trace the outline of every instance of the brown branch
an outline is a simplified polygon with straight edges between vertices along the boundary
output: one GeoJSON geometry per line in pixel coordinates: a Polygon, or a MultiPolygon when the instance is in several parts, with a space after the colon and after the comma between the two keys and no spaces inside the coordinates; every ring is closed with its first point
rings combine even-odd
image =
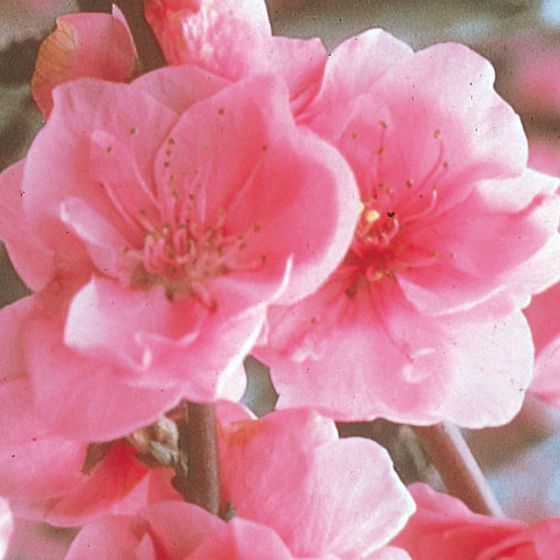
{"type": "Polygon", "coordinates": [[[138,53],[140,70],[143,73],[162,67],[166,65],[165,59],[155,36],[151,28],[145,20],[143,6],[145,0],[115,0],[115,4],[121,9],[127,21],[134,39],[138,53]]]}
{"type": "Polygon", "coordinates": [[[201,404],[189,402],[184,409],[183,417],[178,421],[179,435],[179,448],[183,457],[183,463],[187,465],[186,472],[177,471],[177,475],[173,481],[176,488],[188,501],[201,507],[213,514],[218,515],[220,510],[220,493],[219,460],[216,429],[215,404],[201,404]]]}
{"type": "Polygon", "coordinates": [[[481,470],[464,439],[460,431],[454,424],[443,423],[433,426],[412,428],[420,440],[427,455],[440,474],[450,494],[460,499],[475,513],[502,517],[503,513],[495,497],[491,491],[481,470]]]}

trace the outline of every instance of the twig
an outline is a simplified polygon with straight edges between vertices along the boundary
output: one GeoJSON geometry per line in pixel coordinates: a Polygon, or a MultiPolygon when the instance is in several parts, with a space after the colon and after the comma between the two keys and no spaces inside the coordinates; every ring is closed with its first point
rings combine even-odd
{"type": "Polygon", "coordinates": [[[413,427],[414,431],[420,440],[427,455],[440,474],[450,494],[462,500],[473,512],[498,517],[504,516],[495,497],[491,491],[481,470],[464,439],[460,431],[455,425],[446,423],[426,427],[413,427]]]}
{"type": "Polygon", "coordinates": [[[189,402],[184,409],[184,417],[178,421],[179,435],[179,449],[187,466],[186,473],[178,471],[173,483],[177,490],[182,493],[189,502],[196,504],[213,514],[218,515],[220,510],[220,494],[219,461],[216,430],[215,404],[201,404],[189,402]]]}

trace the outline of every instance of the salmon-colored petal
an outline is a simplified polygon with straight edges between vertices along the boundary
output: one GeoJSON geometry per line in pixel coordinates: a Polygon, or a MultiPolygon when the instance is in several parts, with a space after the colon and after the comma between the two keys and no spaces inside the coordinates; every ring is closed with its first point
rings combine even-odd
{"type": "Polygon", "coordinates": [[[57,18],[56,28],[41,44],[31,85],[33,96],[46,119],[52,110],[52,90],[58,85],[78,78],[89,77],[121,82],[131,78],[136,65],[136,52],[132,37],[124,19],[118,14],[113,15],[97,13],[68,14],[57,18]]]}

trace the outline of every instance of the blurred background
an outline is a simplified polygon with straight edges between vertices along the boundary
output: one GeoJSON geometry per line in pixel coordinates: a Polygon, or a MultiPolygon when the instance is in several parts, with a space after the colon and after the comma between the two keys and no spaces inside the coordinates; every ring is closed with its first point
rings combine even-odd
{"type": "MultiPolygon", "coordinates": [[[[560,175],[560,0],[343,0],[268,0],[269,12],[275,34],[296,37],[321,37],[329,50],[348,37],[372,27],[382,27],[418,49],[443,41],[457,41],[467,44],[491,60],[497,70],[497,89],[520,113],[530,140],[532,165],[551,174],[560,175]]],[[[507,515],[528,520],[560,514],[560,442],[558,413],[529,405],[529,410],[507,427],[466,434],[507,515]]],[[[77,11],[110,11],[110,3],[103,0],[0,0],[0,170],[21,158],[41,125],[41,117],[30,96],[29,84],[40,42],[53,28],[56,15],[77,11]]],[[[422,479],[438,484],[437,478],[408,429],[383,422],[344,426],[340,429],[345,435],[356,434],[377,439],[391,450],[400,473],[407,482],[422,479]]],[[[269,410],[274,403],[274,395],[264,369],[250,359],[247,365],[252,383],[246,399],[260,414],[269,410]]],[[[0,307],[22,296],[28,292],[18,279],[1,244],[0,246],[0,307]]]]}

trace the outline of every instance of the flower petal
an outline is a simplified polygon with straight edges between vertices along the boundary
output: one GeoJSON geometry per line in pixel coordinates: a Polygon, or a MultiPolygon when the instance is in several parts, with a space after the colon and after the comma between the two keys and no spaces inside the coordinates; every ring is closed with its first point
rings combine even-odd
{"type": "Polygon", "coordinates": [[[335,424],[309,411],[301,410],[274,413],[257,421],[239,422],[225,428],[224,440],[221,444],[221,467],[223,475],[224,499],[230,502],[237,515],[263,524],[272,528],[279,534],[295,556],[320,557],[331,554],[341,557],[361,556],[382,546],[403,526],[412,509],[412,502],[392,469],[391,461],[385,451],[375,444],[360,439],[338,440],[333,430],[335,424]]]}
{"type": "Polygon", "coordinates": [[[0,237],[6,245],[12,262],[19,275],[31,289],[38,290],[49,280],[53,273],[52,252],[45,248],[39,236],[30,234],[30,228],[23,210],[23,201],[22,182],[25,159],[4,170],[0,176],[1,189],[0,206],[0,237]]]}
{"type": "Polygon", "coordinates": [[[132,37],[124,19],[113,15],[97,13],[80,13],[57,17],[56,28],[41,44],[35,69],[31,84],[33,96],[46,119],[52,110],[52,89],[65,82],[83,77],[101,78],[107,80],[119,82],[129,79],[134,71],[137,56],[132,37]]]}

